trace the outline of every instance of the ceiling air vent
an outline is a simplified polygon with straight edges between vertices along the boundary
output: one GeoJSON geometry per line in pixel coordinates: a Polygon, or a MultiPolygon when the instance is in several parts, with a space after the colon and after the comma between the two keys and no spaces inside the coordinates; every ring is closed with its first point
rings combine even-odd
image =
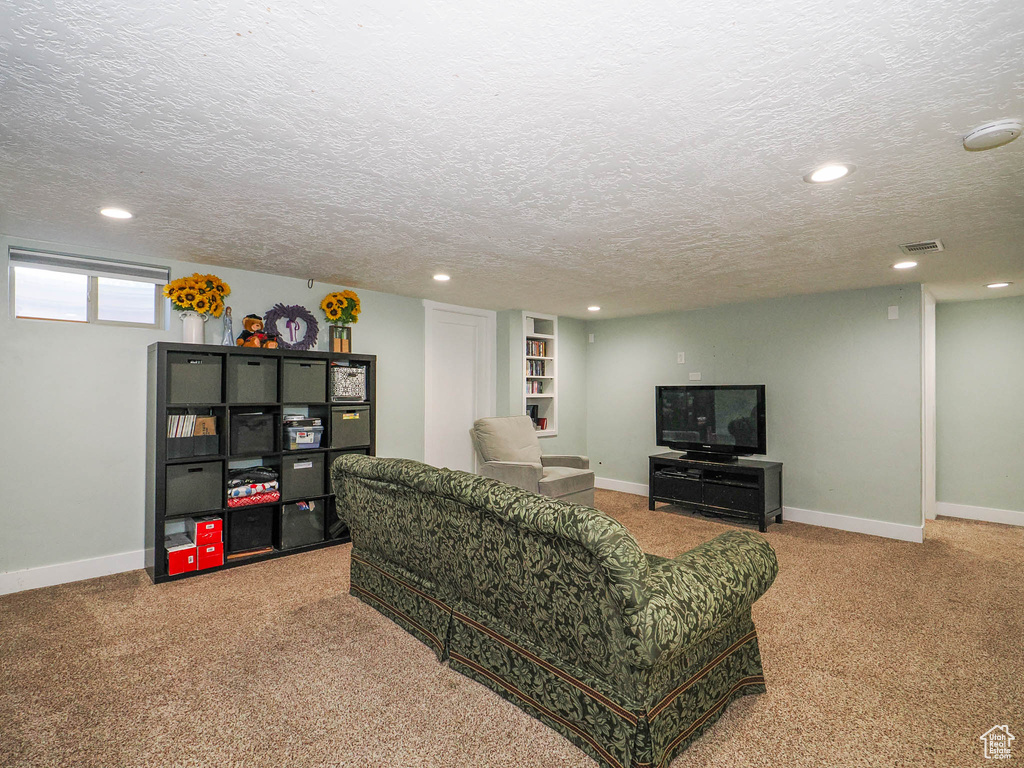
{"type": "Polygon", "coordinates": [[[899,247],[902,252],[909,255],[915,255],[923,253],[939,252],[944,250],[943,246],[940,240],[930,240],[906,244],[901,244],[899,247]]]}

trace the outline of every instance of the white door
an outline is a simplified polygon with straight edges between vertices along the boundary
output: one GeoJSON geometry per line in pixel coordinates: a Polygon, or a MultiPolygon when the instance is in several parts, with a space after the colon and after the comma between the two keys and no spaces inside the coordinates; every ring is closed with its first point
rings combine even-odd
{"type": "Polygon", "coordinates": [[[493,311],[454,306],[425,301],[426,323],[426,365],[425,462],[431,465],[474,472],[476,467],[475,454],[469,432],[477,418],[495,415],[496,406],[495,372],[496,366],[495,349],[496,317],[493,311]]]}

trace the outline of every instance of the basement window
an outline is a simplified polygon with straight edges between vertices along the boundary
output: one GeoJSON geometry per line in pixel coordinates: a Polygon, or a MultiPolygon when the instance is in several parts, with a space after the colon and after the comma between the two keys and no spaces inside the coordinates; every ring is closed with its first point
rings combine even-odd
{"type": "Polygon", "coordinates": [[[10,248],[10,299],[15,318],[129,326],[159,329],[163,327],[164,307],[160,289],[169,279],[169,269],[158,266],[93,258],[68,254],[10,248]]]}

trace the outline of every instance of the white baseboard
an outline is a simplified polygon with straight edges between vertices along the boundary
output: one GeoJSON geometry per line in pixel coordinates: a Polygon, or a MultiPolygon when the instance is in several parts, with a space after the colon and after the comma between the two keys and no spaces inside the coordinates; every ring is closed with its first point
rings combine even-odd
{"type": "Polygon", "coordinates": [[[595,487],[597,488],[616,491],[635,495],[648,496],[648,485],[646,484],[623,481],[607,478],[595,477],[595,487]]]}
{"type": "MultiPolygon", "coordinates": [[[[783,520],[848,531],[919,543],[923,541],[923,527],[868,519],[783,506],[783,520]]],[[[648,486],[643,484],[599,477],[595,479],[594,487],[648,497],[648,486]]]]}
{"type": "Polygon", "coordinates": [[[917,543],[924,541],[924,529],[922,525],[917,526],[823,512],[783,506],[783,520],[854,532],[917,543]]]}
{"type": "Polygon", "coordinates": [[[937,515],[1020,526],[1024,526],[1024,512],[966,505],[944,502],[936,502],[936,509],[937,515]]]}
{"type": "Polygon", "coordinates": [[[144,568],[144,549],[111,555],[10,572],[0,573],[0,595],[99,577],[122,572],[144,568]]]}

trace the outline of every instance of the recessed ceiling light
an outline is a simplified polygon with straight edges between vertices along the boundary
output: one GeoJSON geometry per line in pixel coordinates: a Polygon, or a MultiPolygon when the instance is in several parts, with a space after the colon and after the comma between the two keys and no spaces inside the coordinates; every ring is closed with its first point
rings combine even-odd
{"type": "Polygon", "coordinates": [[[594,312],[598,311],[602,308],[601,307],[596,305],[594,305],[587,307],[588,311],[594,312]]]}
{"type": "Polygon", "coordinates": [[[916,261],[903,261],[895,264],[893,266],[894,269],[908,269],[916,267],[918,265],[916,261]]]}
{"type": "Polygon", "coordinates": [[[1013,283],[1006,281],[1002,282],[996,282],[988,284],[986,287],[994,289],[1007,287],[1013,283]]]}
{"type": "Polygon", "coordinates": [[[450,280],[450,276],[446,274],[440,273],[433,276],[434,281],[445,282],[450,280]]]}
{"type": "Polygon", "coordinates": [[[811,183],[824,183],[834,181],[847,176],[855,170],[855,166],[848,164],[828,164],[817,169],[808,174],[803,177],[804,181],[811,183]]]}
{"type": "Polygon", "coordinates": [[[107,217],[118,219],[129,219],[133,217],[133,214],[125,209],[113,207],[100,209],[101,214],[107,217]]]}

